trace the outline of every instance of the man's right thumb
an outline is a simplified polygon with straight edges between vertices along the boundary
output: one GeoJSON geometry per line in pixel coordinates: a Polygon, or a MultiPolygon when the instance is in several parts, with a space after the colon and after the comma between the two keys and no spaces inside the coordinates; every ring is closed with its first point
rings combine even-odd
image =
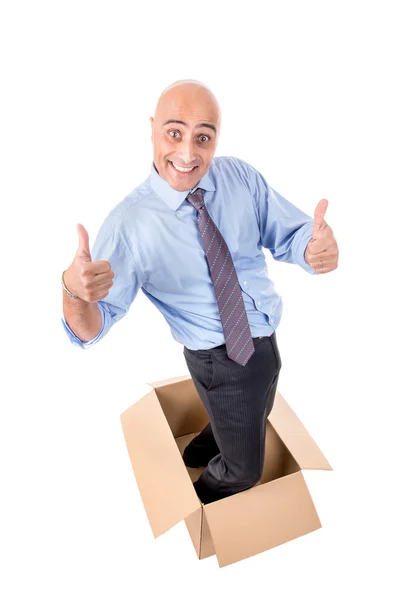
{"type": "Polygon", "coordinates": [[[88,261],[91,261],[91,258],[89,244],[89,237],[88,233],[82,224],[77,224],[77,228],[79,239],[79,245],[78,249],[77,254],[88,261]]]}

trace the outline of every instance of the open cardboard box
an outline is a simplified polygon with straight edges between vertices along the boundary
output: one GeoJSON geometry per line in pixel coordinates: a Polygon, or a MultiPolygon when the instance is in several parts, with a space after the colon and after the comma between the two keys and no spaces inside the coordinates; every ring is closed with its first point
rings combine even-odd
{"type": "Polygon", "coordinates": [[[321,524],[301,469],[333,470],[325,457],[291,408],[277,390],[274,405],[267,419],[265,463],[261,479],[256,485],[249,489],[205,505],[198,498],[192,482],[198,479],[204,468],[187,468],[182,459],[183,449],[210,421],[190,376],[183,376],[149,384],[154,388],[121,414],[121,423],[132,466],[154,537],[158,537],[184,519],[199,560],[216,554],[219,566],[222,567],[269,549],[320,528],[321,524]]]}

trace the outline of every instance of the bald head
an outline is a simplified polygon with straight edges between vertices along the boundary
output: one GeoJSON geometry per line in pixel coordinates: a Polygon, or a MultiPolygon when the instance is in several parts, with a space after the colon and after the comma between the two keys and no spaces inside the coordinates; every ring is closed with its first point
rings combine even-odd
{"type": "Polygon", "coordinates": [[[221,114],[218,102],[212,91],[204,84],[196,80],[188,79],[183,80],[179,80],[171,84],[162,91],[157,102],[154,114],[155,119],[166,110],[170,110],[173,106],[177,107],[178,104],[190,104],[194,107],[199,104],[205,110],[209,110],[214,112],[215,120],[218,126],[218,134],[220,129],[221,119],[221,114]]]}
{"type": "Polygon", "coordinates": [[[181,191],[191,189],[207,171],[211,163],[216,147],[220,129],[221,118],[219,105],[214,95],[207,86],[195,80],[179,80],[165,88],[158,99],[154,115],[150,119],[152,127],[152,140],[154,148],[154,162],[160,176],[167,180],[172,188],[181,191]]]}

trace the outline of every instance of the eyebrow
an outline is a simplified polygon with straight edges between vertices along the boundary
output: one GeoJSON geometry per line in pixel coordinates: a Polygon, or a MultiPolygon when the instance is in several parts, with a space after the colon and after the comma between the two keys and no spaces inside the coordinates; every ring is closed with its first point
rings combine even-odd
{"type": "MultiPolygon", "coordinates": [[[[163,124],[163,126],[164,126],[168,124],[173,123],[181,124],[186,126],[188,124],[185,122],[180,120],[170,119],[163,124]]],[[[217,133],[216,128],[214,125],[206,123],[201,123],[195,127],[207,127],[211,129],[216,133],[217,133]]]]}

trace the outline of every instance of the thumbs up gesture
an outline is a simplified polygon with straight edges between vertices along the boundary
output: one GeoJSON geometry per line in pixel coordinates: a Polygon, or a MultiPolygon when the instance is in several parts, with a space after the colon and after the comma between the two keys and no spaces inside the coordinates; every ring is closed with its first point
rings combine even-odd
{"type": "Polygon", "coordinates": [[[64,281],[65,285],[70,292],[89,303],[94,303],[106,297],[110,288],[112,287],[114,274],[112,270],[109,262],[104,260],[92,261],[89,246],[89,237],[87,232],[83,225],[79,224],[77,226],[79,241],[78,248],[73,261],[68,269],[64,272],[64,281]]]}
{"type": "Polygon", "coordinates": [[[304,255],[307,262],[316,272],[320,274],[330,272],[337,268],[338,264],[338,247],[331,228],[326,222],[324,217],[328,206],[328,201],[324,199],[319,201],[314,213],[314,221],[312,229],[312,238],[308,244],[304,255]]]}

